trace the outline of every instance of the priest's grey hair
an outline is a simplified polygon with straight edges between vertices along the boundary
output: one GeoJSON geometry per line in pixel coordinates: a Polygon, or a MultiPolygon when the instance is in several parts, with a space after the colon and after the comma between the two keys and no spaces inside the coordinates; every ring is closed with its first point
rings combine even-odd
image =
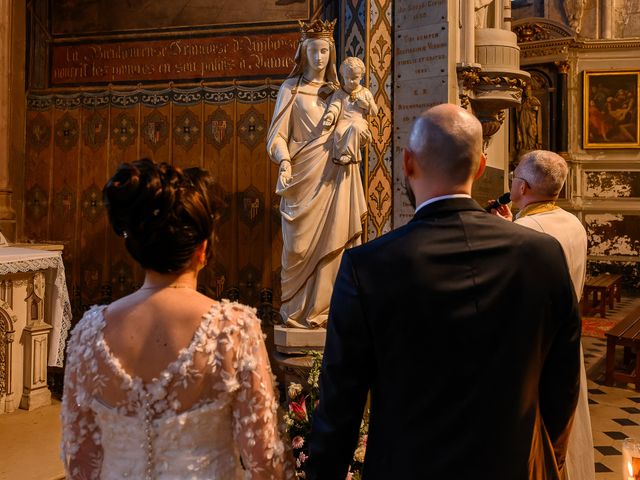
{"type": "Polygon", "coordinates": [[[517,171],[516,176],[525,180],[534,191],[541,195],[552,197],[558,196],[566,180],[568,173],[568,166],[565,160],[559,155],[553,152],[544,150],[534,150],[523,155],[517,167],[517,171]]]}

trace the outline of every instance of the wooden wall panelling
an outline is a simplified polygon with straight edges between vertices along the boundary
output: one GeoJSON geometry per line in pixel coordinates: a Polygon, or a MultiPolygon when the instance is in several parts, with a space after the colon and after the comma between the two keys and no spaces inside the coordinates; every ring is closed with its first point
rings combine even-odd
{"type": "MultiPolygon", "coordinates": [[[[270,165],[268,189],[269,197],[269,203],[265,206],[270,210],[269,215],[270,219],[269,224],[271,229],[270,234],[271,247],[270,262],[270,282],[272,293],[273,307],[275,311],[279,311],[281,296],[281,280],[280,276],[281,268],[281,260],[283,243],[282,236],[280,210],[280,197],[275,192],[275,186],[277,181],[279,166],[268,159],[267,160],[270,165]]],[[[271,85],[269,92],[269,123],[272,118],[278,91],[280,85],[271,85]]]]}
{"type": "MultiPolygon", "coordinates": [[[[102,186],[108,151],[109,127],[109,95],[103,92],[96,94],[85,94],[82,99],[79,148],[75,174],[75,214],[73,228],[74,241],[70,252],[65,250],[64,257],[71,257],[72,268],[71,273],[72,285],[69,291],[74,306],[74,318],[79,319],[79,315],[83,313],[83,305],[90,305],[92,299],[99,297],[98,288],[102,283],[101,271],[95,267],[102,261],[104,250],[104,235],[99,232],[105,225],[102,201],[97,195],[102,186]],[[93,245],[94,239],[97,243],[93,259],[85,250],[85,245],[93,245]],[[93,237],[88,241],[84,238],[83,232],[93,237]],[[90,292],[83,293],[85,284],[89,286],[90,292]]],[[[69,279],[69,269],[66,277],[69,279]]]]}
{"type": "MultiPolygon", "coordinates": [[[[140,158],[141,152],[141,93],[123,92],[111,92],[109,143],[109,158],[106,171],[103,171],[103,178],[101,188],[110,176],[114,174],[119,164],[123,162],[132,162],[140,158]]],[[[143,271],[136,264],[127,251],[122,237],[117,237],[107,220],[105,224],[106,254],[103,262],[107,270],[104,279],[104,285],[107,290],[102,293],[106,300],[117,299],[133,291],[136,286],[142,284],[144,277],[143,271]]]]}
{"type": "Polygon", "coordinates": [[[236,138],[238,155],[237,182],[238,236],[238,255],[240,300],[250,305],[258,304],[260,291],[265,285],[264,261],[270,248],[270,240],[266,234],[265,207],[266,191],[272,187],[268,183],[268,160],[266,152],[266,136],[269,118],[268,105],[266,98],[266,89],[261,89],[259,104],[249,90],[245,91],[239,90],[237,106],[236,138]]]}
{"type": "Polygon", "coordinates": [[[131,162],[137,160],[140,155],[140,116],[140,94],[133,94],[129,92],[118,93],[112,91],[110,103],[109,156],[109,162],[108,169],[105,173],[105,180],[114,173],[118,165],[123,162],[131,162]]]}
{"type": "Polygon", "coordinates": [[[143,92],[141,97],[140,118],[140,158],[147,157],[152,159],[157,162],[171,162],[171,117],[172,119],[170,99],[171,90],[167,89],[158,91],[149,91],[143,92]]]}
{"type": "Polygon", "coordinates": [[[77,261],[76,230],[79,198],[78,179],[79,166],[84,144],[83,127],[85,112],[81,104],[82,97],[76,96],[64,100],[68,109],[64,112],[56,112],[57,120],[54,121],[54,151],[52,161],[52,205],[50,209],[50,233],[48,238],[56,242],[62,243],[65,247],[63,256],[68,284],[72,293],[77,261]]]}
{"type": "Polygon", "coordinates": [[[52,165],[54,135],[53,131],[54,119],[53,102],[50,97],[42,97],[30,102],[27,114],[26,131],[25,180],[24,211],[24,236],[26,240],[47,240],[47,223],[50,201],[49,188],[51,163],[52,165]]]}
{"type": "Polygon", "coordinates": [[[235,87],[228,87],[222,91],[205,88],[203,102],[203,168],[211,172],[219,187],[219,193],[225,204],[216,227],[216,243],[213,257],[201,274],[200,283],[204,290],[205,294],[217,299],[222,298],[227,290],[231,285],[237,285],[237,277],[232,264],[232,246],[235,240],[231,211],[233,202],[235,159],[234,149],[235,145],[234,137],[235,125],[235,87]]]}
{"type": "Polygon", "coordinates": [[[186,89],[174,90],[172,94],[173,102],[173,109],[171,122],[172,144],[172,163],[183,168],[202,165],[202,151],[203,145],[202,136],[203,114],[202,107],[203,93],[201,87],[186,89]]]}
{"type": "Polygon", "coordinates": [[[77,253],[76,280],[79,291],[79,310],[103,300],[102,287],[108,274],[108,263],[106,263],[106,242],[105,233],[108,226],[106,219],[102,197],[102,191],[106,178],[110,145],[109,141],[111,124],[108,92],[93,98],[93,105],[86,101],[83,115],[81,157],[79,164],[78,200],[79,216],[76,237],[77,253]]]}

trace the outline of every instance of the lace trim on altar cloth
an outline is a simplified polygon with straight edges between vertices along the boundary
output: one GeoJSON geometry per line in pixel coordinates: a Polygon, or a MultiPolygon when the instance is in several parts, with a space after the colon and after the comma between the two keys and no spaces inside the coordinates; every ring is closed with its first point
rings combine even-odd
{"type": "Polygon", "coordinates": [[[68,291],[66,287],[66,281],[63,261],[60,253],[57,256],[37,259],[21,260],[0,263],[0,275],[16,273],[24,273],[37,270],[54,269],[56,273],[54,284],[56,291],[47,294],[52,295],[56,302],[52,304],[54,310],[52,312],[53,316],[52,323],[59,321],[60,325],[52,325],[59,334],[57,345],[50,344],[51,353],[49,357],[48,365],[53,366],[62,367],[64,363],[64,354],[66,342],[71,324],[72,314],[68,291]]]}

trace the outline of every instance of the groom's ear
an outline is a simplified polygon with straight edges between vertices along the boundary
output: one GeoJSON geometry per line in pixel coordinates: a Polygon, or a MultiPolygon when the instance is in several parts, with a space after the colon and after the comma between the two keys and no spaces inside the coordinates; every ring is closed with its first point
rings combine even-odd
{"type": "Polygon", "coordinates": [[[407,146],[403,153],[403,171],[406,178],[414,176],[415,172],[415,155],[407,146]]]}
{"type": "Polygon", "coordinates": [[[485,170],[486,166],[486,155],[482,152],[478,168],[475,174],[474,179],[474,180],[478,180],[481,177],[485,170]]]}

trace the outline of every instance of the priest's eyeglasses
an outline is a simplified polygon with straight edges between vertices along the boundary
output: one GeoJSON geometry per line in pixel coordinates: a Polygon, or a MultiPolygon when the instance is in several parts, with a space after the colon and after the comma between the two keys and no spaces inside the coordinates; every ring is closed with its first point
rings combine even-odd
{"type": "Polygon", "coordinates": [[[514,175],[514,171],[510,171],[508,177],[508,184],[511,189],[512,184],[514,179],[518,179],[522,181],[530,188],[530,186],[526,179],[514,175]]]}

